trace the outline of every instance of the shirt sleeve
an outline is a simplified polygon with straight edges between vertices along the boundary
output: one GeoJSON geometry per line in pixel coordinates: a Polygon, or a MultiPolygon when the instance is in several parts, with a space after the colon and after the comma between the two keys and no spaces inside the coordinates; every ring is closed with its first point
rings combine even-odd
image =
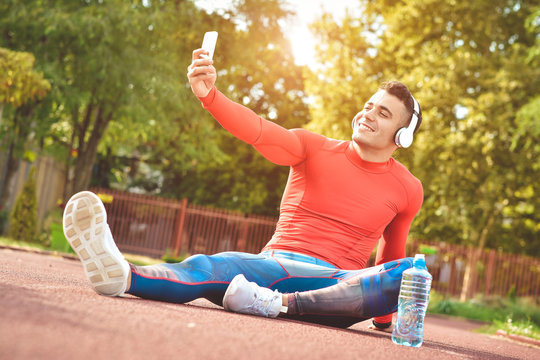
{"type": "Polygon", "coordinates": [[[301,140],[294,131],[288,130],[278,125],[259,116],[251,110],[229,99],[214,87],[205,98],[199,98],[203,105],[221,125],[226,130],[239,139],[255,147],[259,153],[272,162],[278,165],[290,166],[297,165],[305,159],[305,149],[301,140]]]}
{"type": "MultiPolygon", "coordinates": [[[[398,214],[386,228],[379,242],[376,259],[376,266],[390,261],[406,258],[406,243],[408,234],[413,220],[421,207],[423,200],[423,190],[420,182],[416,180],[415,185],[410,192],[408,207],[398,214]]],[[[373,318],[378,323],[387,323],[392,321],[392,314],[373,318]]]]}

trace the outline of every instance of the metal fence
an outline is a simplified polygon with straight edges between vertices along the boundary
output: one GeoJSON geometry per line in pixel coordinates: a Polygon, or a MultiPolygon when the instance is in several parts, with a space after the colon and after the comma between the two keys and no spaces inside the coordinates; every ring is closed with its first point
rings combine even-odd
{"type": "MultiPolygon", "coordinates": [[[[473,294],[494,295],[500,295],[505,296],[513,292],[518,296],[529,296],[538,297],[540,293],[540,259],[520,255],[504,253],[491,249],[481,250],[474,264],[474,269],[471,278],[473,294]]],[[[409,242],[407,252],[411,257],[416,253],[426,253],[426,263],[433,278],[433,288],[442,293],[454,296],[460,296],[463,287],[467,263],[474,253],[479,251],[476,248],[453,244],[437,243],[416,240],[409,242]]]]}
{"type": "MultiPolygon", "coordinates": [[[[185,199],[180,201],[116,191],[108,189],[93,189],[103,200],[108,213],[108,221],[115,240],[122,251],[159,258],[167,252],[174,254],[212,254],[224,251],[238,251],[257,253],[270,240],[275,228],[276,218],[248,215],[236,212],[188,204],[185,199]]],[[[471,279],[474,293],[488,295],[506,295],[510,292],[515,292],[516,296],[529,296],[538,297],[540,293],[540,259],[503,253],[492,250],[486,250],[479,253],[471,279]]],[[[464,246],[415,240],[407,242],[407,255],[412,257],[416,253],[425,253],[427,266],[433,277],[433,289],[448,295],[459,296],[463,287],[466,265],[476,249],[464,246]]],[[[367,264],[371,266],[374,262],[374,255],[367,264]]]]}
{"type": "Polygon", "coordinates": [[[160,257],[166,252],[176,255],[184,253],[191,254],[210,254],[226,251],[239,251],[257,253],[271,237],[275,228],[276,219],[271,217],[265,217],[253,215],[245,215],[239,212],[210,208],[187,203],[185,199],[180,201],[116,191],[108,189],[91,189],[101,197],[107,210],[109,226],[120,249],[128,252],[155,257],[160,257]]]}

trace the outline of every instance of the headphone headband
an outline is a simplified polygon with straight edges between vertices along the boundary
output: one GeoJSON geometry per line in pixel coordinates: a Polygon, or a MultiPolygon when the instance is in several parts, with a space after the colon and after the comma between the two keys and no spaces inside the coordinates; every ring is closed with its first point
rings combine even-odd
{"type": "Polygon", "coordinates": [[[414,105],[413,109],[413,113],[411,117],[411,121],[408,127],[406,128],[413,128],[411,129],[413,134],[418,122],[420,110],[419,104],[415,98],[411,95],[414,105]]]}
{"type": "Polygon", "coordinates": [[[406,127],[399,129],[395,136],[394,142],[400,147],[407,148],[412,144],[414,132],[416,128],[418,122],[420,110],[419,104],[412,94],[411,95],[413,102],[413,113],[409,125],[406,127]]]}

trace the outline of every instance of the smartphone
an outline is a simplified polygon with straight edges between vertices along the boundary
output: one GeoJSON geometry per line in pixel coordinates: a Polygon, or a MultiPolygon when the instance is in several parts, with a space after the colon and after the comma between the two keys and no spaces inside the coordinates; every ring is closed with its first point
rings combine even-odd
{"type": "Polygon", "coordinates": [[[216,31],[209,31],[204,34],[204,36],[202,46],[203,49],[209,52],[209,56],[203,55],[203,57],[204,57],[212,60],[218,36],[218,32],[216,31]]]}

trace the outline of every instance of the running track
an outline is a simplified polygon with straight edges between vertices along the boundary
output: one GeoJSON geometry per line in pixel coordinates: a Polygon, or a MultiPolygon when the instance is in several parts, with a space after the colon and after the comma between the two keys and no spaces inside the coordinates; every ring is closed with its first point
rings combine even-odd
{"type": "Polygon", "coordinates": [[[198,300],[185,305],[178,305],[145,300],[129,296],[124,298],[110,298],[97,295],[87,283],[80,263],[76,260],[38,253],[2,248],[0,252],[0,359],[163,359],[170,356],[179,359],[270,359],[274,360],[299,359],[430,359],[540,359],[540,348],[502,338],[471,332],[478,324],[427,315],[425,326],[425,342],[421,348],[416,349],[393,345],[389,334],[368,330],[366,321],[344,330],[281,319],[269,319],[230,313],[204,300],[198,300]]]}

